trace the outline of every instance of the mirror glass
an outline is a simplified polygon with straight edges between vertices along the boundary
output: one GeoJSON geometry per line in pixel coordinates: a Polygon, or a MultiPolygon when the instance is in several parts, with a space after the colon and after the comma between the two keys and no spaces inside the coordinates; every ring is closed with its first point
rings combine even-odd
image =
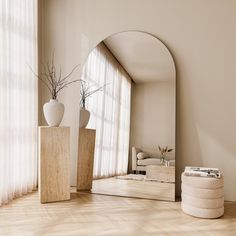
{"type": "Polygon", "coordinates": [[[157,38],[147,33],[134,31],[116,33],[105,39],[91,51],[83,68],[82,77],[84,89],[91,93],[84,102],[84,108],[90,111],[90,117],[87,128],[96,129],[96,138],[94,160],[92,193],[174,201],[175,197],[175,125],[176,115],[175,109],[176,99],[176,75],[174,61],[167,47],[157,38]]]}

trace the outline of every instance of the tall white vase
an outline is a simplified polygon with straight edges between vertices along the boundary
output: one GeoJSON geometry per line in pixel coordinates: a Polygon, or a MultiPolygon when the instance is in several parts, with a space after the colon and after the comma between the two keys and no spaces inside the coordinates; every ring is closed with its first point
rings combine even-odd
{"type": "Polygon", "coordinates": [[[43,108],[44,116],[49,126],[55,127],[59,126],[62,120],[64,113],[64,104],[63,104],[59,102],[55,99],[50,99],[50,101],[49,102],[44,104],[43,108]]]}
{"type": "Polygon", "coordinates": [[[79,123],[79,127],[81,128],[85,128],[87,125],[89,121],[90,117],[90,112],[84,108],[80,108],[80,112],[79,123]]]}

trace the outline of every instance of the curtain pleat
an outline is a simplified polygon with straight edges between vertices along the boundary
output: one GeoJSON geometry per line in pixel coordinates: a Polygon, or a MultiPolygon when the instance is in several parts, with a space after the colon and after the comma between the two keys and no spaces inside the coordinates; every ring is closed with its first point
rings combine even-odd
{"type": "Polygon", "coordinates": [[[129,140],[130,120],[130,110],[131,88],[131,78],[103,44],[99,44],[90,54],[82,72],[82,79],[86,81],[93,88],[99,87],[105,85],[102,91],[92,95],[87,101],[87,108],[91,113],[90,121],[87,127],[90,128],[96,129],[95,159],[94,162],[94,178],[100,178],[126,174],[128,167],[129,140]]]}
{"type": "Polygon", "coordinates": [[[37,112],[38,96],[38,83],[37,79],[32,73],[29,66],[37,73],[37,0],[1,0],[0,5],[0,205],[6,203],[15,198],[33,190],[37,184],[37,128],[38,116],[37,112]]]}

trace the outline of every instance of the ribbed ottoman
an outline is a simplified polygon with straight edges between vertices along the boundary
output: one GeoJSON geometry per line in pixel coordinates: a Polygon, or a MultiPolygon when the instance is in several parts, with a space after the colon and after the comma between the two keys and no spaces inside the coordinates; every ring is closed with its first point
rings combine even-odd
{"type": "Polygon", "coordinates": [[[182,181],[182,191],[181,195],[182,199],[181,206],[182,210],[187,214],[197,217],[202,218],[218,218],[224,214],[224,188],[223,190],[224,185],[223,176],[219,179],[215,178],[199,177],[191,176],[186,176],[183,172],[181,177],[182,181]]]}

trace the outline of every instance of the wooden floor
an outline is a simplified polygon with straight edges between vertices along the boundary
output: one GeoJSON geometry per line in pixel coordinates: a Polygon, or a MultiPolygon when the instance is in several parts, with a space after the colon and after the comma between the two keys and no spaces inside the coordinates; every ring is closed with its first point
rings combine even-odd
{"type": "Polygon", "coordinates": [[[141,198],[145,198],[149,199],[173,201],[175,200],[175,184],[173,183],[164,183],[153,181],[148,181],[126,180],[118,179],[115,177],[111,178],[108,178],[93,180],[92,191],[94,193],[113,195],[131,197],[141,198]]]}
{"type": "Polygon", "coordinates": [[[139,236],[148,235],[216,235],[236,235],[236,202],[232,203],[229,202],[225,204],[225,214],[221,219],[208,220],[195,218],[184,214],[180,208],[180,202],[170,202],[118,197],[84,193],[72,193],[72,200],[65,202],[45,204],[39,204],[38,195],[36,192],[15,200],[10,203],[10,204],[0,207],[0,235],[20,235],[24,236],[33,235],[76,235],[80,236],[84,235],[88,236],[107,235],[111,236],[120,235],[135,235],[139,236]]]}

